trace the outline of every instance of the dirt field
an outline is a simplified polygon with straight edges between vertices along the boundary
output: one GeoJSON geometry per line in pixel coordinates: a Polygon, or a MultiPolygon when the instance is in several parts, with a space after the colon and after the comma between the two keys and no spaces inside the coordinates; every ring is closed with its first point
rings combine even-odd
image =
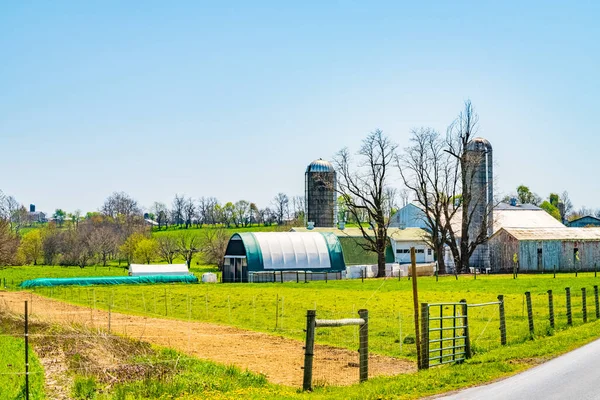
{"type": "MultiPolygon", "coordinates": [[[[126,315],[118,313],[110,313],[110,331],[159,345],[172,348],[197,357],[228,365],[232,364],[251,371],[264,374],[271,382],[291,386],[301,386],[303,374],[303,343],[296,340],[214,324],[126,315]]],[[[92,328],[107,330],[109,323],[109,312],[69,304],[22,292],[0,292],[0,306],[5,307],[16,313],[23,313],[25,300],[30,301],[31,317],[55,323],[66,324],[76,323],[92,328]]],[[[315,351],[315,367],[314,380],[315,384],[332,385],[346,385],[358,382],[357,352],[317,345],[315,351]]],[[[414,363],[389,357],[369,355],[369,376],[392,375],[416,371],[416,367],[414,363]]]]}

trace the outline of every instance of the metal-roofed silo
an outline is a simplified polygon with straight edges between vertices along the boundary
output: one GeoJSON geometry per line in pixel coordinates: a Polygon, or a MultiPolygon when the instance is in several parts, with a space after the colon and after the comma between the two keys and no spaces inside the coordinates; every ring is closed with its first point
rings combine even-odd
{"type": "MultiPolygon", "coordinates": [[[[468,180],[471,182],[471,200],[468,212],[473,214],[469,228],[469,235],[470,241],[474,241],[484,228],[488,239],[493,233],[493,168],[492,147],[489,141],[483,138],[477,137],[468,143],[467,148],[467,160],[469,167],[466,171],[468,180]]],[[[488,243],[486,242],[477,247],[473,253],[470,260],[471,266],[478,268],[490,268],[490,255],[488,243]]]]}
{"type": "Polygon", "coordinates": [[[337,201],[336,188],[336,173],[331,163],[322,159],[318,159],[309,164],[306,170],[305,177],[305,193],[306,215],[306,223],[310,225],[314,223],[314,227],[334,227],[336,222],[336,205],[337,201]]]}

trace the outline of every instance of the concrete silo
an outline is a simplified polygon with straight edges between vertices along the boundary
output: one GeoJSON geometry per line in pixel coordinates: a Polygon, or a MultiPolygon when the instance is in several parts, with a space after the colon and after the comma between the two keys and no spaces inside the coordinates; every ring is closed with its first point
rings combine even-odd
{"type": "Polygon", "coordinates": [[[320,227],[334,227],[336,223],[336,206],[337,202],[336,185],[336,173],[331,163],[322,159],[318,159],[309,164],[305,173],[305,193],[306,215],[306,222],[309,226],[320,227]]]}
{"type": "MultiPolygon", "coordinates": [[[[494,204],[493,189],[493,158],[492,147],[489,141],[483,138],[477,137],[468,143],[467,148],[467,159],[470,166],[466,169],[467,177],[471,182],[471,192],[472,196],[468,211],[472,216],[471,222],[469,228],[469,235],[470,241],[474,241],[484,228],[488,239],[493,233],[493,208],[494,204]]],[[[471,266],[477,268],[490,268],[490,253],[487,241],[478,246],[473,253],[470,262],[471,266]]]]}

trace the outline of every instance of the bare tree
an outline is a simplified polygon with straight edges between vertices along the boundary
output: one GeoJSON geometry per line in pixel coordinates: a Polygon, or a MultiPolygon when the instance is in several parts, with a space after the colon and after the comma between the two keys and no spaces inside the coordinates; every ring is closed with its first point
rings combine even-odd
{"type": "Polygon", "coordinates": [[[167,264],[173,264],[175,258],[179,250],[177,239],[176,237],[169,235],[166,235],[155,238],[158,246],[158,252],[161,257],[169,263],[167,264]]]}
{"type": "Polygon", "coordinates": [[[185,227],[186,229],[191,226],[196,213],[196,203],[191,197],[184,201],[183,208],[183,213],[185,221],[185,227]]]}
{"type": "Polygon", "coordinates": [[[400,207],[404,207],[408,205],[410,201],[410,190],[407,188],[402,188],[398,193],[400,200],[400,207]]]}
{"type": "Polygon", "coordinates": [[[101,209],[101,213],[118,221],[119,218],[127,220],[136,216],[141,216],[142,212],[136,200],[135,200],[125,192],[113,192],[105,201],[101,209]]]}
{"type": "Polygon", "coordinates": [[[4,218],[0,218],[0,265],[9,265],[13,264],[16,256],[19,243],[17,235],[12,231],[8,219],[4,218]]]}
{"type": "Polygon", "coordinates": [[[565,189],[561,195],[560,197],[559,204],[563,204],[559,207],[559,209],[561,213],[561,218],[563,223],[565,222],[573,211],[573,205],[569,195],[567,191],[565,189]]]}
{"type": "Polygon", "coordinates": [[[404,154],[397,160],[405,186],[413,193],[415,200],[423,210],[425,224],[429,233],[428,238],[429,245],[435,250],[439,271],[442,274],[446,273],[444,254],[444,246],[447,241],[450,221],[459,208],[454,207],[454,200],[457,196],[457,192],[459,181],[459,175],[456,168],[457,164],[454,157],[444,151],[445,141],[437,132],[429,128],[421,128],[412,130],[411,146],[405,149],[404,154]]]}
{"type": "Polygon", "coordinates": [[[159,230],[164,226],[166,228],[168,225],[168,210],[167,206],[163,203],[159,202],[154,202],[151,208],[151,212],[154,214],[159,230]]]}
{"type": "Polygon", "coordinates": [[[292,196],[292,216],[296,223],[304,225],[305,213],[305,196],[292,196]]]}
{"type": "Polygon", "coordinates": [[[289,215],[289,197],[285,194],[280,192],[276,195],[272,201],[277,222],[280,225],[282,225],[289,215]]]}
{"type": "Polygon", "coordinates": [[[339,151],[334,159],[338,176],[338,191],[345,199],[345,203],[349,213],[359,220],[361,212],[366,212],[371,223],[372,231],[362,224],[358,225],[365,241],[359,243],[365,250],[377,253],[378,261],[378,277],[385,277],[385,252],[388,244],[389,208],[386,204],[386,193],[389,177],[397,146],[380,130],[376,130],[368,135],[363,141],[358,154],[360,161],[354,167],[349,150],[345,148],[339,151]]]}
{"type": "Polygon", "coordinates": [[[4,198],[4,206],[3,208],[9,223],[11,231],[17,229],[21,226],[18,211],[21,206],[19,202],[12,196],[8,196],[4,198]]]}
{"type": "Polygon", "coordinates": [[[177,244],[178,252],[185,260],[188,267],[191,267],[191,264],[194,254],[198,253],[201,249],[201,245],[199,236],[193,233],[188,231],[178,236],[177,240],[177,244]]]}
{"type": "Polygon", "coordinates": [[[220,270],[222,270],[224,258],[229,240],[230,236],[226,230],[222,228],[218,228],[216,229],[207,229],[204,233],[202,249],[202,253],[204,261],[211,264],[217,264],[220,270]]]}
{"type": "Polygon", "coordinates": [[[171,218],[172,224],[180,226],[182,225],[184,220],[183,217],[185,201],[185,198],[176,194],[174,199],[172,203],[171,218]]]}
{"type": "MultiPolygon", "coordinates": [[[[460,194],[460,203],[462,210],[460,234],[460,239],[452,224],[448,224],[448,234],[447,241],[454,259],[457,272],[468,271],[470,259],[477,246],[488,241],[488,228],[490,221],[493,204],[486,204],[487,212],[483,213],[480,226],[474,226],[473,222],[476,218],[476,214],[481,204],[487,201],[485,194],[487,189],[481,190],[474,190],[475,176],[484,155],[478,151],[470,151],[468,145],[475,137],[477,130],[479,117],[475,112],[470,101],[466,101],[464,109],[450,126],[447,133],[447,152],[456,159],[458,167],[455,172],[460,178],[461,189],[460,194]]],[[[451,207],[446,207],[446,219],[450,221],[451,207]]]]}
{"type": "Polygon", "coordinates": [[[91,228],[90,226],[86,226],[84,230],[83,226],[76,230],[69,230],[61,233],[62,239],[62,247],[61,252],[63,255],[61,264],[66,265],[76,265],[82,268],[93,263],[95,254],[90,244],[91,228]]]}
{"type": "Polygon", "coordinates": [[[102,263],[105,267],[110,256],[116,253],[118,246],[118,239],[117,234],[113,228],[107,223],[104,223],[97,226],[94,226],[89,236],[89,245],[91,249],[97,256],[102,263]]]}

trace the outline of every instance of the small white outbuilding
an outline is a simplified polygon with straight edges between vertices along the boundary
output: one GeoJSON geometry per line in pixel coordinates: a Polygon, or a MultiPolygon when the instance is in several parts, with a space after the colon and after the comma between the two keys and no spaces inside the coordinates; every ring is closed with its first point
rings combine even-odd
{"type": "Polygon", "coordinates": [[[186,264],[160,264],[156,265],[148,264],[131,264],[129,267],[129,276],[138,276],[161,275],[190,275],[189,269],[186,264]]]}

